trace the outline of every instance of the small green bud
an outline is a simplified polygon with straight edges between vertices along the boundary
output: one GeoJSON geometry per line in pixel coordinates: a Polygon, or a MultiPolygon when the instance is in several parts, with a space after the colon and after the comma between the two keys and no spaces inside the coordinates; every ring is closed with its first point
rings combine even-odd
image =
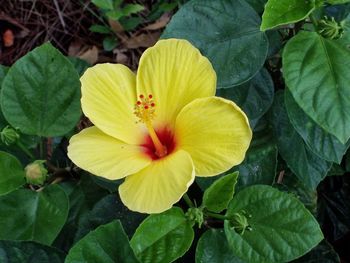
{"type": "Polygon", "coordinates": [[[195,224],[197,222],[200,229],[204,221],[204,217],[202,209],[198,208],[189,208],[187,212],[186,211],[186,215],[188,219],[189,220],[195,224]]]}
{"type": "Polygon", "coordinates": [[[26,166],[25,169],[25,174],[26,180],[28,184],[38,185],[42,185],[46,180],[48,172],[46,168],[44,166],[45,160],[37,160],[32,163],[26,166]]]}
{"type": "Polygon", "coordinates": [[[318,33],[324,37],[324,38],[333,39],[338,39],[342,37],[344,33],[344,21],[342,22],[338,22],[333,18],[335,17],[329,18],[325,16],[324,19],[320,20],[318,24],[318,33]]]}
{"type": "Polygon", "coordinates": [[[251,219],[251,215],[247,214],[245,211],[241,211],[241,213],[234,213],[232,217],[232,219],[230,219],[230,225],[238,234],[243,235],[246,230],[251,231],[252,231],[252,227],[249,224],[247,217],[251,219]]]}
{"type": "Polygon", "coordinates": [[[8,146],[13,144],[17,142],[20,137],[20,136],[15,129],[11,128],[10,126],[6,126],[0,133],[0,137],[2,142],[6,145],[8,146]]]}

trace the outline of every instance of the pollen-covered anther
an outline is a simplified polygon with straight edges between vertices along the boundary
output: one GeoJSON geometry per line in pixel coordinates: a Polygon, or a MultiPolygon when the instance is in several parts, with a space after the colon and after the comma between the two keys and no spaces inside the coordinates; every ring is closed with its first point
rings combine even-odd
{"type": "Polygon", "coordinates": [[[136,103],[134,109],[135,110],[134,113],[139,119],[139,121],[145,123],[150,121],[154,118],[155,114],[155,104],[153,100],[153,97],[150,93],[147,97],[142,94],[138,97],[139,99],[136,103]]]}

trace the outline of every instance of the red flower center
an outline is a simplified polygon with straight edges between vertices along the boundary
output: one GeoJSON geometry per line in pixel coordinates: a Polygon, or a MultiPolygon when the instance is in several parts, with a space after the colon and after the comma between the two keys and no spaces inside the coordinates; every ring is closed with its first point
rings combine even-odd
{"type": "MultiPolygon", "coordinates": [[[[172,131],[168,128],[163,128],[161,129],[155,130],[156,133],[159,139],[162,144],[166,149],[166,155],[164,156],[171,154],[174,150],[176,146],[176,142],[175,137],[172,131]]],[[[145,153],[154,160],[157,160],[162,158],[157,155],[157,150],[154,144],[150,135],[146,135],[145,140],[145,141],[141,146],[145,147],[144,148],[145,153]]]]}

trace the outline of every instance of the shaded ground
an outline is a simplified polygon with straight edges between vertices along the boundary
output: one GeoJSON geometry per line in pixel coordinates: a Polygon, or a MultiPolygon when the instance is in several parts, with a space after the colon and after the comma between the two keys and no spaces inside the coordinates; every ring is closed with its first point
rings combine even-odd
{"type": "Polygon", "coordinates": [[[134,30],[128,32],[124,31],[120,24],[114,21],[108,21],[104,19],[95,6],[88,0],[38,0],[34,1],[18,0],[0,0],[0,64],[7,65],[11,65],[22,56],[43,43],[49,41],[66,55],[76,56],[84,59],[93,64],[97,62],[116,62],[125,64],[136,70],[139,58],[144,49],[154,44],[158,40],[162,30],[170,18],[170,14],[165,13],[158,20],[150,21],[146,18],[156,1],[124,1],[126,2],[143,4],[146,9],[139,14],[143,22],[134,30]],[[89,29],[91,25],[105,23],[111,27],[118,39],[119,44],[115,49],[109,52],[104,51],[102,44],[104,35],[97,33],[92,33],[89,29]]]}

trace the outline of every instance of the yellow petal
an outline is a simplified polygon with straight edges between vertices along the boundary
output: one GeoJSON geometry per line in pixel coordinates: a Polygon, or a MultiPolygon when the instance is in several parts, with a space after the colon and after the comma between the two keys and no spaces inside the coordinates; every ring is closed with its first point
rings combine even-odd
{"type": "Polygon", "coordinates": [[[172,39],[158,41],[156,45],[146,50],[141,58],[137,76],[137,92],[146,96],[152,94],[155,104],[155,113],[156,117],[154,125],[156,126],[166,124],[173,126],[178,112],[188,103],[197,98],[206,97],[215,95],[216,83],[216,74],[211,64],[207,58],[201,55],[198,49],[197,49],[186,40],[172,39]]]}
{"type": "Polygon", "coordinates": [[[151,163],[151,159],[143,152],[144,150],[139,146],[133,145],[129,145],[104,133],[95,127],[90,127],[73,136],[68,147],[68,156],[75,164],[83,169],[88,171],[93,174],[112,180],[119,179],[139,171],[147,166],[151,163]]]}
{"type": "Polygon", "coordinates": [[[172,205],[179,201],[183,194],[187,192],[188,188],[192,183],[194,179],[194,170],[193,163],[188,153],[180,150],[171,154],[165,158],[155,161],[150,165],[136,174],[126,177],[125,181],[119,188],[119,192],[122,202],[131,210],[143,213],[160,213],[172,207],[172,205]]]}
{"type": "Polygon", "coordinates": [[[176,134],[178,148],[185,150],[190,154],[195,166],[196,172],[196,176],[213,176],[221,173],[242,162],[244,158],[252,137],[252,133],[246,116],[240,108],[231,101],[216,97],[211,97],[196,100],[187,105],[179,114],[176,120],[175,134],[176,134]]]}
{"type": "Polygon", "coordinates": [[[84,114],[101,130],[107,134],[125,142],[131,144],[139,144],[143,135],[143,131],[136,122],[139,121],[134,114],[134,108],[136,101],[136,91],[135,76],[126,66],[119,64],[107,64],[99,64],[88,69],[81,78],[82,88],[82,97],[81,101],[84,114]]]}

